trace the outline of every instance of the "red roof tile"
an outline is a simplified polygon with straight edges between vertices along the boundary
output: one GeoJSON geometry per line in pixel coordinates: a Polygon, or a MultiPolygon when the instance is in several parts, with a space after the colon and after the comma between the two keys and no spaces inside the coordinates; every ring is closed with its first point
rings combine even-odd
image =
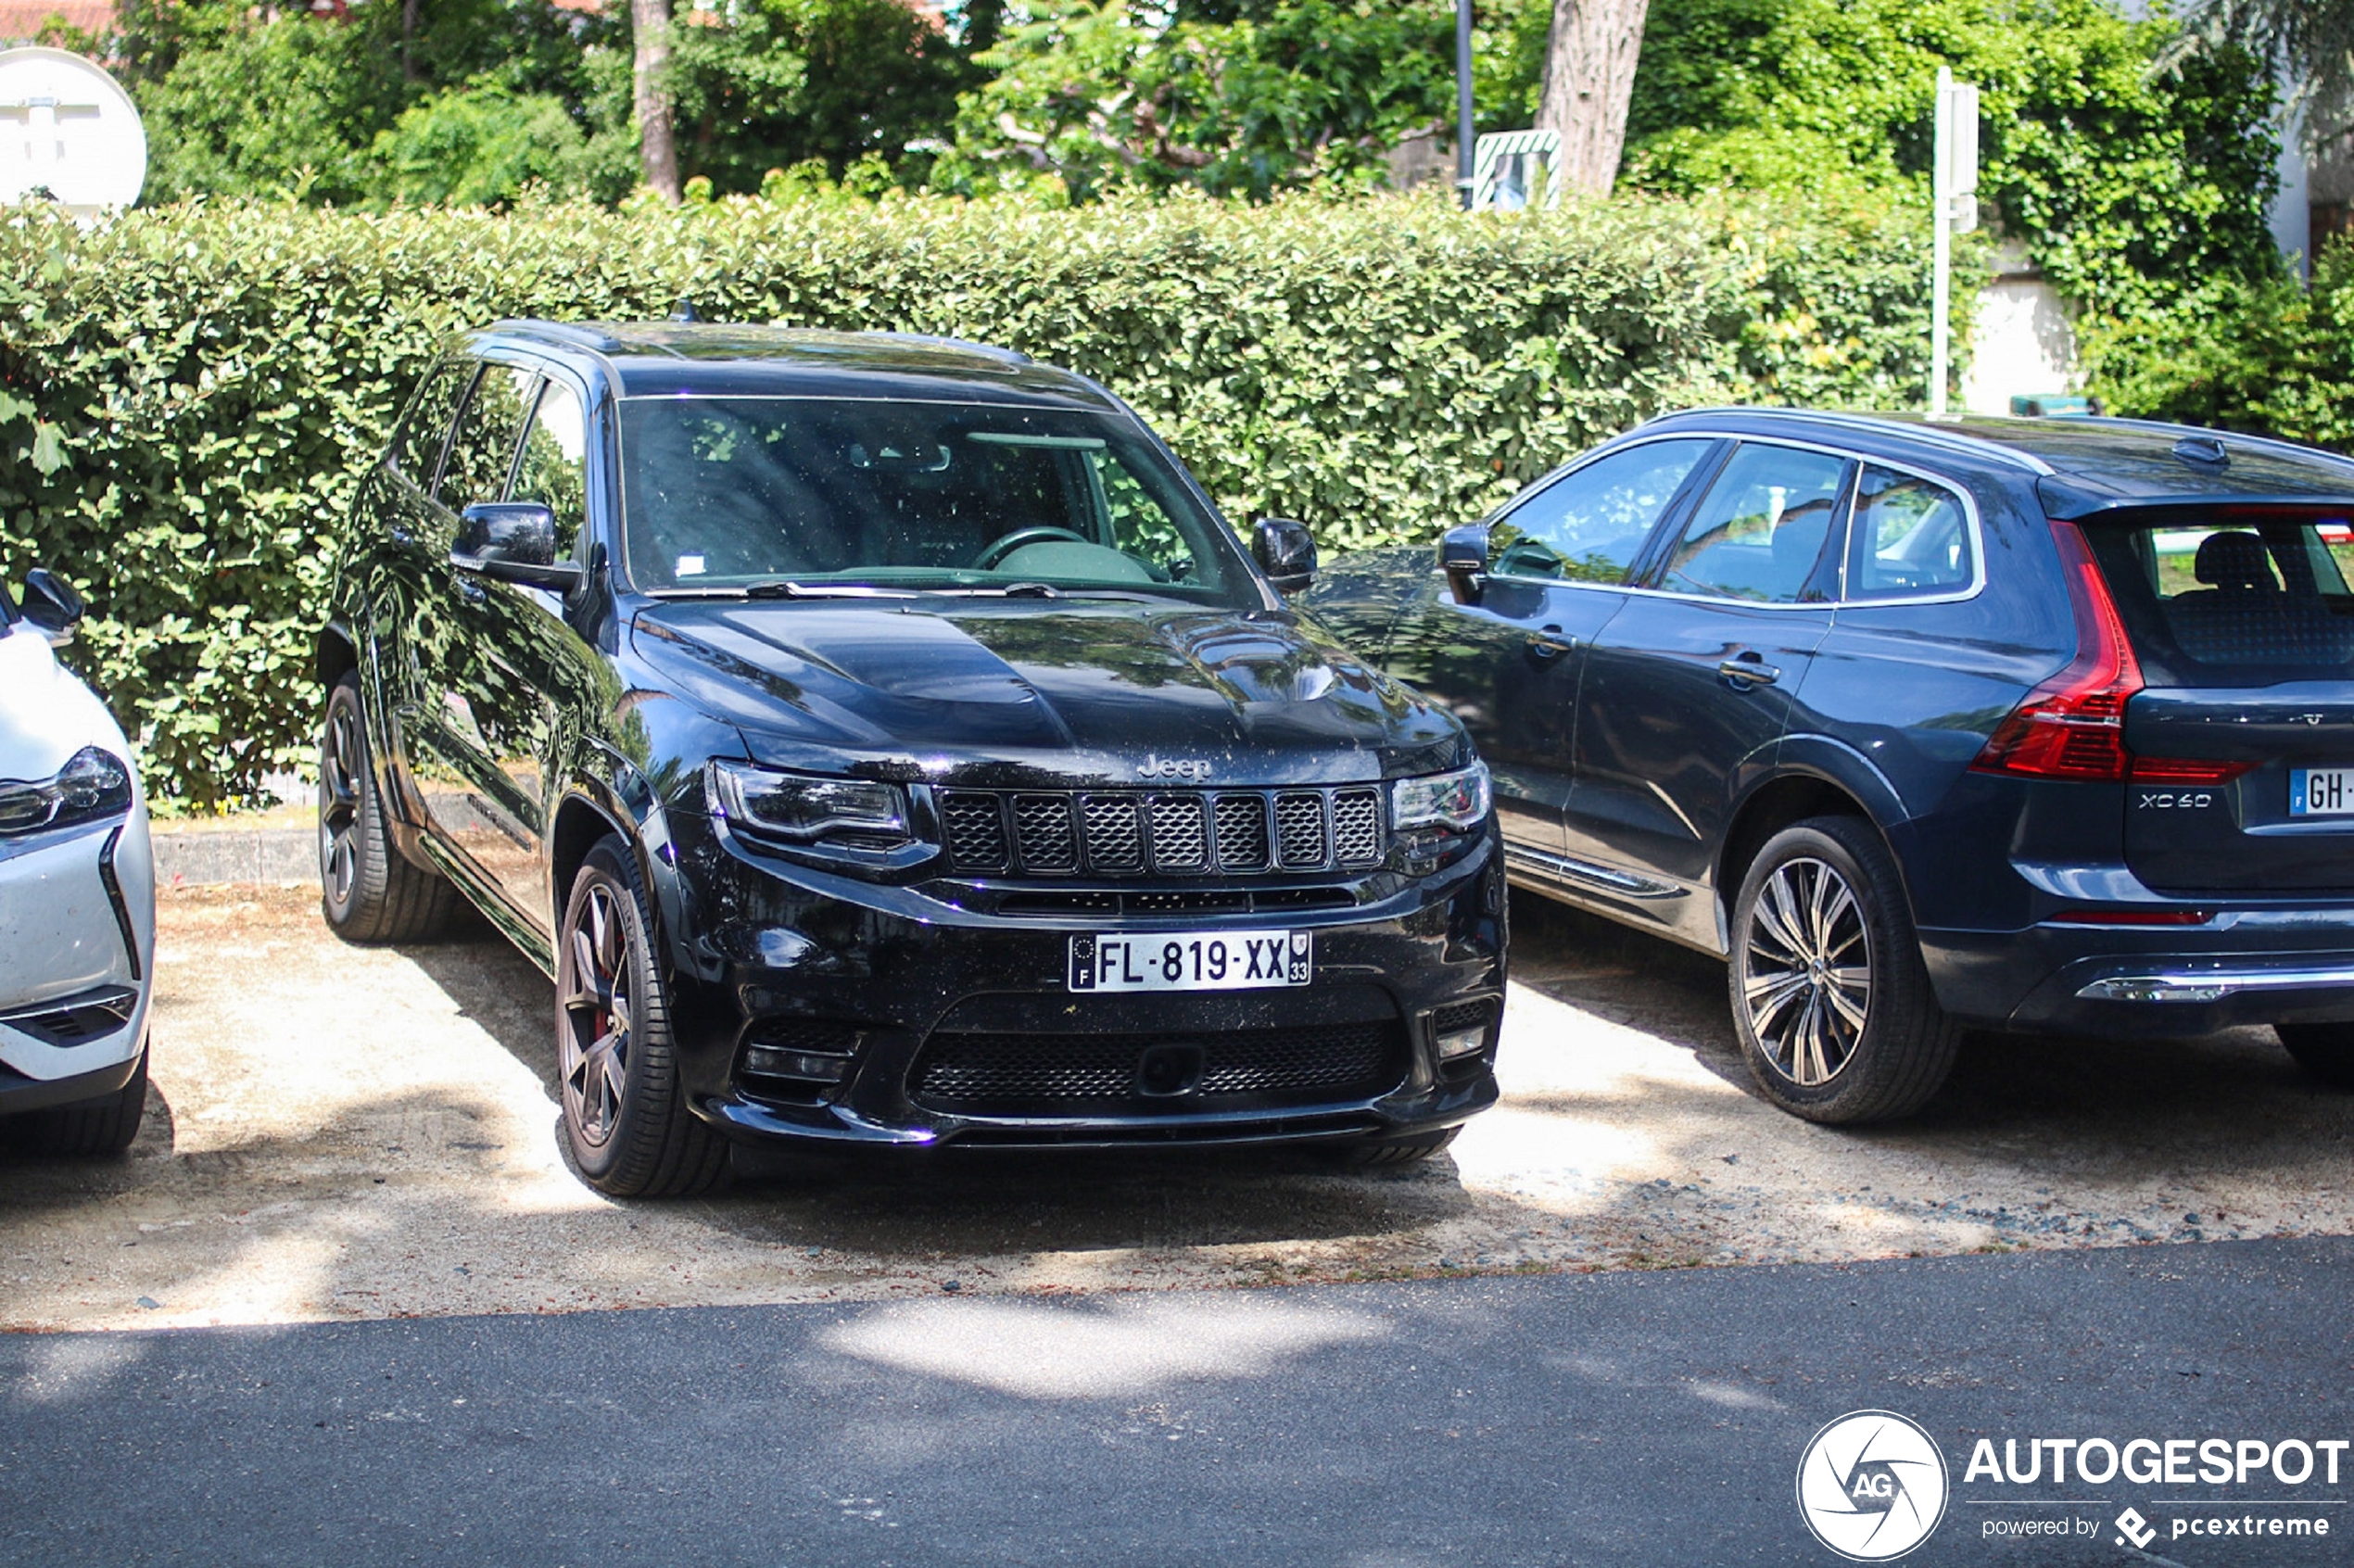
{"type": "Polygon", "coordinates": [[[114,11],[112,0],[0,0],[0,42],[23,42],[34,39],[53,19],[90,35],[104,32],[111,27],[114,11]]]}

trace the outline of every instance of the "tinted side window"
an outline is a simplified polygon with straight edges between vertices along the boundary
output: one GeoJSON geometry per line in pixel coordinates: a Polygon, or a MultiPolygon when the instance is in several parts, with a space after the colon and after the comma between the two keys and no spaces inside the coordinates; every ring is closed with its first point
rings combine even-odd
{"type": "Polygon", "coordinates": [[[1576,470],[1513,507],[1495,526],[1492,540],[1496,572],[1508,575],[1619,583],[1683,482],[1716,443],[1707,439],[1677,439],[1645,443],[1614,453],[1576,470]]]}
{"type": "Polygon", "coordinates": [[[454,512],[473,503],[500,499],[508,479],[524,415],[538,373],[513,366],[486,365],[461,413],[436,494],[437,500],[454,512]]]}
{"type": "Polygon", "coordinates": [[[1976,567],[1966,510],[1959,498],[1941,484],[1867,464],[1861,472],[1851,533],[1845,597],[1855,601],[1966,589],[1974,579],[1976,567]]]}
{"type": "Polygon", "coordinates": [[[1816,596],[1807,588],[1823,552],[1849,464],[1837,455],[1764,445],[1744,445],[1737,450],[1696,509],[1659,585],[1669,591],[1788,604],[1816,596]]]}
{"type": "Polygon", "coordinates": [[[462,396],[475,365],[469,360],[449,360],[432,369],[413,398],[391,449],[392,467],[422,487],[431,487],[459,398],[462,396]]]}
{"type": "Polygon", "coordinates": [[[567,386],[551,379],[545,384],[524,443],[511,499],[547,504],[554,517],[558,558],[573,556],[586,518],[585,420],[579,398],[567,386]]]}

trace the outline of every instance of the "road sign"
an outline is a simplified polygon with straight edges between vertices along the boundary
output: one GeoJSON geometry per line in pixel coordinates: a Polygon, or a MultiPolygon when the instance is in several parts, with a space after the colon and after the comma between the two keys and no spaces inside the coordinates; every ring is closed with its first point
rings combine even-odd
{"type": "Polygon", "coordinates": [[[52,199],[78,218],[134,203],[144,183],[148,152],[140,117],[128,95],[105,70],[80,56],[44,46],[0,49],[0,204],[52,199]]]}

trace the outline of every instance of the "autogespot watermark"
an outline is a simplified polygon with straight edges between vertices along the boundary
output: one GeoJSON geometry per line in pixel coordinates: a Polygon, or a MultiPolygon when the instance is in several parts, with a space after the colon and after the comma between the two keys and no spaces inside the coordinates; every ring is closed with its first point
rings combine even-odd
{"type": "Polygon", "coordinates": [[[1967,1511],[1966,1524],[1990,1543],[2066,1537],[2145,1550],[2160,1541],[2245,1544],[2246,1555],[2227,1552],[2222,1561],[2265,1562],[2264,1548],[2326,1539],[2354,1531],[2344,1492],[2354,1485],[2354,1439],[2314,1437],[2170,1436],[1977,1437],[1954,1497],[1943,1453],[1923,1426],[1895,1412],[1866,1410],[1840,1417],[1818,1431],[1801,1455],[1797,1479],[1798,1505],[1807,1525],[1827,1549],[1853,1562],[1885,1562],[1905,1555],[1935,1534],[1951,1502],[1967,1511]],[[2167,1496],[2126,1494],[2121,1487],[2157,1489],[2167,1496]]]}
{"type": "Polygon", "coordinates": [[[1927,1432],[1909,1419],[1888,1411],[1866,1410],[1843,1415],[1817,1432],[1802,1457],[1797,1476],[1798,1504],[1810,1529],[1828,1549],[1854,1562],[1883,1562],[1902,1556],[1928,1538],[1943,1516],[1948,1497],[1948,1477],[1942,1451],[1927,1432]]]}

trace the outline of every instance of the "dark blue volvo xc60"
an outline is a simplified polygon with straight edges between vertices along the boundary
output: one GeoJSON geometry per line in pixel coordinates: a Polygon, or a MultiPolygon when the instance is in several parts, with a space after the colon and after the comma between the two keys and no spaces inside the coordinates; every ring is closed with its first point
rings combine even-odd
{"type": "Polygon", "coordinates": [[[1952,422],[1732,409],[1674,414],[1600,448],[1428,550],[1373,552],[1335,563],[1307,602],[1334,627],[1462,715],[1491,766],[1514,881],[1727,958],[1735,1024],[1757,1081],[1785,1109],[1825,1122],[1887,1119],[1917,1108],[1943,1081],[1963,1028],[2159,1037],[2265,1022],[2314,1077],[2354,1086],[2354,462],[2279,442],[2120,420],[1952,422]]]}

